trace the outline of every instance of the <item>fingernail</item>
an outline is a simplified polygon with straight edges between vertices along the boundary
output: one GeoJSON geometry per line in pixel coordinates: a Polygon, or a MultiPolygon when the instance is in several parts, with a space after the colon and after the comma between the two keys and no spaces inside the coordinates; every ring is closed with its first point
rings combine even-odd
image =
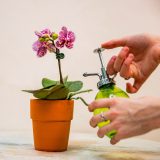
{"type": "Polygon", "coordinates": [[[134,57],[134,55],[133,54],[129,54],[129,56],[132,60],[134,57]]]}
{"type": "Polygon", "coordinates": [[[129,48],[127,47],[122,48],[126,51],[129,51],[129,48]]]}
{"type": "Polygon", "coordinates": [[[103,138],[104,136],[103,135],[99,135],[99,138],[103,138]]]}
{"type": "Polygon", "coordinates": [[[89,106],[88,108],[88,111],[91,112],[92,112],[92,110],[89,106]]]}
{"type": "Polygon", "coordinates": [[[99,138],[103,138],[103,135],[99,133],[97,133],[97,134],[99,138]]]}
{"type": "Polygon", "coordinates": [[[91,124],[91,123],[90,121],[90,126],[94,128],[96,128],[97,125],[91,124]]]}
{"type": "Polygon", "coordinates": [[[113,61],[117,60],[116,59],[116,56],[114,56],[110,59],[113,61]]]}

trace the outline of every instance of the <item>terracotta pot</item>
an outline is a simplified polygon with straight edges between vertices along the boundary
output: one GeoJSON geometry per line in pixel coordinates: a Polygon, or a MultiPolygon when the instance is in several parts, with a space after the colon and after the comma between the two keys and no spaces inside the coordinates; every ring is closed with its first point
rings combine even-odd
{"type": "Polygon", "coordinates": [[[36,150],[45,151],[63,151],[67,150],[69,136],[70,128],[70,124],[73,117],[73,111],[74,101],[72,100],[49,100],[31,99],[30,104],[30,114],[32,121],[33,126],[34,144],[36,150]]]}

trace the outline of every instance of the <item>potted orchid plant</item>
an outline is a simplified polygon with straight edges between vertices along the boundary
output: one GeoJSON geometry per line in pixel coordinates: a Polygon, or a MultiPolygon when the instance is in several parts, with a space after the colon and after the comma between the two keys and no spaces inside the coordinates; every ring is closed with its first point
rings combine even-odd
{"type": "Polygon", "coordinates": [[[82,97],[74,97],[79,94],[85,92],[89,92],[92,90],[81,90],[83,85],[82,81],[68,81],[68,76],[63,77],[61,67],[61,60],[66,56],[59,50],[65,47],[72,50],[75,40],[75,36],[74,32],[70,31],[65,27],[62,28],[59,34],[52,32],[48,29],[45,29],[40,32],[34,32],[38,39],[33,45],[33,49],[36,53],[38,57],[43,57],[49,53],[53,53],[56,58],[58,62],[59,73],[59,77],[60,77],[58,81],[45,78],[42,79],[42,88],[35,90],[22,90],[26,92],[32,93],[35,98],[30,100],[30,115],[32,119],[34,139],[34,145],[36,150],[47,151],[63,151],[67,150],[69,135],[71,121],[73,117],[74,100],[80,99],[86,105],[88,105],[82,97]]]}

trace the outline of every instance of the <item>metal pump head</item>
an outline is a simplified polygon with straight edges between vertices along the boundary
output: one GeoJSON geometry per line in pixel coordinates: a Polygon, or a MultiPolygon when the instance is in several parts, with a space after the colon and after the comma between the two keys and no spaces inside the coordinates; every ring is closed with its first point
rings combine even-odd
{"type": "Polygon", "coordinates": [[[96,76],[94,75],[99,76],[100,81],[97,83],[97,87],[99,88],[103,86],[104,85],[112,83],[114,83],[114,82],[113,78],[110,78],[108,74],[106,72],[105,68],[103,64],[102,57],[102,52],[106,49],[102,48],[98,48],[96,49],[92,52],[97,53],[98,53],[101,65],[101,74],[97,73],[89,73],[91,74],[85,73],[83,75],[84,77],[91,76],[96,76]]]}

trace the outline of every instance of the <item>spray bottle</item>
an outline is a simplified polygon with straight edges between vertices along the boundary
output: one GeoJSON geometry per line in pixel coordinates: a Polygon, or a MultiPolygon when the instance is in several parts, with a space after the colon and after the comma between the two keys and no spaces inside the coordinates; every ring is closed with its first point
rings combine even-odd
{"type": "MultiPolygon", "coordinates": [[[[121,89],[117,87],[114,80],[115,76],[112,78],[110,78],[108,74],[107,74],[103,64],[102,57],[102,51],[106,50],[103,48],[99,48],[94,50],[94,53],[98,53],[101,65],[101,74],[97,73],[84,73],[83,75],[84,77],[91,76],[98,76],[100,80],[97,84],[97,86],[99,90],[97,94],[96,95],[95,100],[105,98],[122,97],[128,98],[129,97],[126,92],[125,92],[121,89]]],[[[101,114],[101,113],[109,110],[109,108],[99,108],[94,110],[94,115],[101,114]]],[[[110,123],[110,120],[106,120],[108,121],[105,121],[98,123],[98,127],[100,128],[110,123]]],[[[107,137],[111,138],[116,134],[116,130],[113,130],[106,134],[107,137]]]]}

